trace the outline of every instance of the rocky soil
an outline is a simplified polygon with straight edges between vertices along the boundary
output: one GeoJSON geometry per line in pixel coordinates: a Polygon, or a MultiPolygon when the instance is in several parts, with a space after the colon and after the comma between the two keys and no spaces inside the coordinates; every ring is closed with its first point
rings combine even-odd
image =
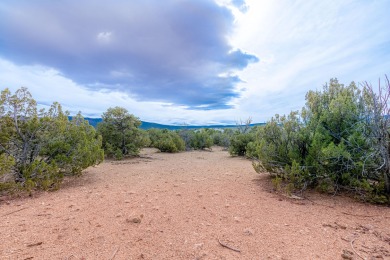
{"type": "Polygon", "coordinates": [[[152,149],[145,149],[140,158],[129,159],[122,161],[108,161],[96,167],[89,168],[82,177],[67,181],[59,192],[37,193],[31,197],[15,198],[0,197],[0,259],[151,259],[390,259],[390,208],[356,202],[348,198],[311,193],[305,194],[305,199],[288,197],[273,191],[268,174],[256,174],[249,160],[229,156],[227,152],[216,147],[211,151],[199,151],[170,154],[159,153],[152,149]]]}

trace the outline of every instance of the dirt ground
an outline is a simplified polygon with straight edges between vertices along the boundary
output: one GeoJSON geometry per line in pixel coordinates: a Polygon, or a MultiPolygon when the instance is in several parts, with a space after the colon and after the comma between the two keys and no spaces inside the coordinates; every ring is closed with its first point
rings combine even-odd
{"type": "Polygon", "coordinates": [[[390,208],[360,203],[347,198],[327,196],[312,193],[304,200],[290,198],[274,192],[267,174],[257,174],[248,160],[230,156],[218,147],[210,151],[199,151],[170,154],[159,153],[152,149],[144,149],[141,157],[122,161],[108,161],[96,167],[89,168],[82,177],[68,181],[60,191],[36,194],[32,197],[14,199],[0,198],[0,259],[194,259],[390,259],[390,208]]]}

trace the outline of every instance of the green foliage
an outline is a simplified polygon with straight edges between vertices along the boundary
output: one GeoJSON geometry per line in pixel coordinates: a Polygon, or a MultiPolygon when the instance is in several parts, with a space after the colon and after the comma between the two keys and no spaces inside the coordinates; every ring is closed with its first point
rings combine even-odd
{"type": "Polygon", "coordinates": [[[218,130],[214,130],[211,132],[211,136],[214,145],[220,146],[226,149],[228,149],[230,145],[230,140],[233,135],[233,131],[230,129],[225,129],[222,131],[218,130]]]}
{"type": "Polygon", "coordinates": [[[182,138],[181,138],[177,132],[168,130],[166,129],[149,129],[148,132],[151,142],[151,146],[156,148],[160,150],[162,152],[166,152],[173,153],[185,150],[185,143],[182,138]]]}
{"type": "Polygon", "coordinates": [[[5,153],[1,153],[3,154],[0,154],[0,176],[1,176],[11,171],[12,167],[14,166],[15,162],[14,158],[10,156],[5,153]]]}
{"type": "Polygon", "coordinates": [[[47,143],[43,150],[44,153],[56,163],[62,173],[66,175],[79,175],[83,169],[95,164],[103,161],[104,153],[101,148],[102,144],[102,138],[97,134],[95,130],[79,113],[77,116],[73,117],[71,121],[68,121],[67,116],[63,117],[55,122],[50,130],[47,134],[47,143]]]}
{"type": "Polygon", "coordinates": [[[97,125],[98,132],[102,137],[102,142],[105,153],[108,157],[113,157],[117,159],[121,159],[125,156],[130,155],[135,156],[139,154],[141,148],[149,145],[150,141],[146,133],[140,129],[141,121],[133,115],[128,113],[128,112],[125,108],[117,107],[109,108],[102,116],[102,122],[97,125]]]}
{"type": "Polygon", "coordinates": [[[341,85],[336,79],[331,79],[329,83],[324,86],[323,91],[309,91],[306,96],[306,105],[300,113],[292,112],[287,116],[276,116],[256,133],[254,142],[247,145],[248,153],[259,161],[253,165],[256,171],[268,171],[287,182],[289,189],[297,189],[302,190],[309,186],[315,186],[326,192],[336,192],[341,189],[353,191],[363,199],[370,200],[383,201],[383,196],[389,196],[384,185],[389,167],[383,167],[388,161],[389,127],[382,121],[387,121],[386,113],[380,110],[374,111],[373,104],[381,104],[381,100],[366,88],[361,92],[353,82],[348,86],[341,85]],[[386,129],[381,133],[378,129],[378,124],[380,129],[386,129]]]}
{"type": "Polygon", "coordinates": [[[0,107],[0,174],[13,174],[13,180],[28,189],[38,188],[43,189],[57,189],[64,175],[79,175],[83,169],[103,161],[103,152],[101,148],[101,140],[94,129],[79,115],[70,123],[68,119],[68,114],[63,112],[61,106],[55,102],[48,111],[42,110],[37,110],[36,103],[26,88],[21,88],[12,95],[8,88],[1,92],[0,107]]]}
{"type": "Polygon", "coordinates": [[[213,141],[211,137],[211,131],[207,129],[202,129],[198,131],[195,131],[191,138],[190,143],[191,148],[195,149],[196,150],[202,150],[207,148],[211,148],[212,144],[213,146],[213,141]]]}
{"type": "Polygon", "coordinates": [[[213,145],[213,141],[212,136],[217,130],[207,129],[194,130],[184,129],[177,131],[170,131],[166,129],[161,130],[157,129],[149,129],[148,131],[151,142],[151,146],[157,148],[161,151],[166,152],[176,152],[185,150],[198,149],[204,149],[209,148],[213,145]]]}
{"type": "Polygon", "coordinates": [[[195,133],[195,131],[193,130],[186,129],[182,129],[176,132],[178,133],[178,134],[184,142],[185,144],[185,150],[187,150],[187,151],[192,149],[191,144],[191,140],[192,140],[195,133]]]}
{"type": "Polygon", "coordinates": [[[305,158],[308,152],[308,142],[304,127],[300,123],[296,112],[292,112],[287,116],[281,116],[277,115],[268,122],[264,127],[258,128],[256,135],[255,142],[249,145],[252,157],[257,158],[262,162],[261,166],[263,170],[269,171],[275,173],[283,172],[287,164],[291,166],[294,160],[298,163],[303,163],[302,158],[305,158]]]}
{"type": "Polygon", "coordinates": [[[251,127],[250,125],[252,121],[250,117],[244,122],[241,121],[237,126],[237,128],[234,132],[230,132],[230,138],[229,153],[232,155],[244,156],[253,158],[255,155],[255,151],[256,149],[253,143],[255,140],[256,133],[258,128],[256,127],[251,127]]]}
{"type": "MultiPolygon", "coordinates": [[[[254,133],[243,133],[237,132],[231,137],[229,149],[229,153],[232,155],[244,156],[247,155],[247,147],[250,143],[254,141],[254,133]]],[[[252,154],[252,149],[251,152],[252,154]]]]}
{"type": "Polygon", "coordinates": [[[49,164],[43,161],[34,160],[31,164],[27,165],[23,170],[23,176],[25,180],[27,190],[38,189],[47,190],[51,189],[55,189],[59,188],[60,183],[64,175],[60,173],[58,167],[54,161],[49,164]]]}

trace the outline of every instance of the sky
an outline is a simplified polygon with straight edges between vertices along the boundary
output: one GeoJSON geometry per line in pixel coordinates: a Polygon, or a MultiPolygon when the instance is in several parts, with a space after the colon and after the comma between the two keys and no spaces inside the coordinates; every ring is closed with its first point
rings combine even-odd
{"type": "Polygon", "coordinates": [[[0,90],[8,88],[13,92],[22,86],[27,87],[40,107],[48,107],[54,102],[58,102],[73,115],[80,111],[87,117],[99,117],[110,107],[121,106],[144,121],[178,125],[233,124],[251,118],[253,122],[266,122],[275,114],[286,114],[293,110],[300,110],[305,104],[305,94],[310,90],[320,90],[330,78],[337,78],[341,83],[348,84],[352,81],[359,83],[367,81],[377,87],[379,78],[390,74],[390,1],[386,0],[325,0],[321,1],[309,0],[135,0],[85,0],[81,1],[71,0],[1,0],[0,5],[0,90]]]}

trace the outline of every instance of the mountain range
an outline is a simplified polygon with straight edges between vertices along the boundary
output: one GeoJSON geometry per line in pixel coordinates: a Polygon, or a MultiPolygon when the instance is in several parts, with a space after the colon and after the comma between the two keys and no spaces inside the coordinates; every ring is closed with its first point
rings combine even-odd
{"type": "MultiPolygon", "coordinates": [[[[164,129],[172,130],[189,129],[194,129],[209,128],[213,129],[218,128],[218,129],[231,128],[235,128],[238,126],[236,125],[185,125],[168,125],[149,122],[141,121],[142,123],[140,127],[142,129],[146,130],[151,128],[164,129]]],[[[90,125],[96,127],[98,123],[99,123],[103,120],[100,118],[91,118],[85,117],[87,118],[83,118],[88,121],[90,125]]],[[[252,126],[264,125],[264,123],[256,123],[254,124],[249,125],[252,126]]],[[[72,118],[71,116],[70,119],[72,118]]]]}

